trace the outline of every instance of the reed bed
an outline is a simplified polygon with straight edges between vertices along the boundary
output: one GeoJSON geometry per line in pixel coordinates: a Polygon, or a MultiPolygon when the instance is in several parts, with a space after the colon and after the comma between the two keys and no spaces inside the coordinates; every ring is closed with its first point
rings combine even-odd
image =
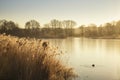
{"type": "Polygon", "coordinates": [[[21,38],[16,37],[8,35],[7,37],[5,34],[1,34],[0,37],[0,80],[71,80],[75,78],[76,76],[72,68],[67,67],[67,66],[62,64],[56,57],[56,56],[60,56],[61,54],[57,52],[56,48],[52,47],[49,43],[50,42],[46,42],[39,39],[21,38]]]}

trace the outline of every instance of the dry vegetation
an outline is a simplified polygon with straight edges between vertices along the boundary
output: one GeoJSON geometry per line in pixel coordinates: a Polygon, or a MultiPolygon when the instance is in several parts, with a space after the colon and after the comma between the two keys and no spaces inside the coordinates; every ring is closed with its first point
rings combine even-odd
{"type": "Polygon", "coordinates": [[[3,34],[1,34],[0,37],[0,80],[70,80],[75,78],[77,76],[74,73],[72,68],[69,68],[63,65],[56,57],[57,54],[58,56],[58,53],[56,53],[55,49],[54,49],[47,44],[47,46],[43,46],[44,41],[37,39],[37,40],[35,39],[19,38],[11,36],[7,36],[3,34]]]}

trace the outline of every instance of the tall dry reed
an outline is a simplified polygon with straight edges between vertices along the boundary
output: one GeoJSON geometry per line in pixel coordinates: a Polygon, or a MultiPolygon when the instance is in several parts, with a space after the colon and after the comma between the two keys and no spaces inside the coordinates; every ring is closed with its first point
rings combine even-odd
{"type": "Polygon", "coordinates": [[[12,36],[6,36],[5,34],[1,34],[0,37],[0,80],[70,80],[75,78],[77,76],[74,73],[72,68],[69,68],[63,65],[56,57],[58,54],[55,49],[48,44],[48,42],[45,42],[39,39],[35,40],[37,39],[21,38],[20,38],[12,36]]]}

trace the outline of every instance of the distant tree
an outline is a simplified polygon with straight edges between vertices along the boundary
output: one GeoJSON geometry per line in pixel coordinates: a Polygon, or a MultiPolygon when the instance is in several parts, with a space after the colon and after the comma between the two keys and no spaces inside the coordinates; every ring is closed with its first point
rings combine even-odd
{"type": "Polygon", "coordinates": [[[113,35],[115,32],[114,27],[111,23],[107,23],[103,26],[105,30],[105,34],[108,35],[113,35]]]}
{"type": "Polygon", "coordinates": [[[72,29],[76,24],[76,22],[71,20],[64,20],[62,23],[63,27],[69,29],[67,28],[72,29]]]}
{"type": "Polygon", "coordinates": [[[6,20],[0,20],[0,30],[2,31],[6,31],[7,29],[6,30],[6,25],[8,21],[6,20]]]}
{"type": "Polygon", "coordinates": [[[80,32],[79,31],[80,35],[80,36],[84,36],[85,32],[85,25],[81,25],[79,28],[80,32]]]}
{"type": "Polygon", "coordinates": [[[41,31],[42,34],[45,35],[47,31],[48,35],[49,34],[51,30],[50,25],[51,24],[48,23],[44,24],[44,26],[41,31]]]}
{"type": "Polygon", "coordinates": [[[98,28],[98,36],[104,36],[105,34],[104,28],[101,24],[98,28]]]}
{"type": "Polygon", "coordinates": [[[0,20],[0,30],[4,32],[12,30],[18,29],[18,25],[12,21],[2,20],[0,20]]]}
{"type": "Polygon", "coordinates": [[[31,20],[27,22],[26,21],[25,28],[25,34],[27,34],[27,36],[32,37],[37,37],[35,38],[39,37],[40,33],[40,26],[39,22],[38,22],[35,20],[31,20]]]}
{"type": "Polygon", "coordinates": [[[52,28],[61,28],[62,26],[62,25],[61,21],[54,19],[50,21],[50,24],[52,28]]]}
{"type": "Polygon", "coordinates": [[[89,30],[89,32],[88,32],[90,36],[94,36],[92,37],[97,36],[98,30],[97,25],[93,24],[89,24],[88,26],[89,30]]]}
{"type": "Polygon", "coordinates": [[[62,23],[62,27],[65,28],[65,32],[67,36],[72,36],[74,32],[73,28],[75,27],[76,23],[75,21],[69,20],[64,20],[62,23]]]}
{"type": "Polygon", "coordinates": [[[26,29],[40,29],[40,25],[39,22],[38,22],[35,20],[31,20],[27,22],[26,21],[25,28],[26,29]]]}
{"type": "Polygon", "coordinates": [[[116,34],[120,34],[120,20],[116,22],[115,27],[116,34]]]}
{"type": "Polygon", "coordinates": [[[70,20],[69,24],[70,22],[70,28],[72,29],[76,26],[76,22],[71,20],[70,20]]]}

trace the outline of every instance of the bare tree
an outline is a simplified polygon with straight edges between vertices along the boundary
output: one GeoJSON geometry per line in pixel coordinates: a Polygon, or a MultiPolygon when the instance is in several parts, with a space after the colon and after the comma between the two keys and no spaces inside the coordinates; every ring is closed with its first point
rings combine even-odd
{"type": "Polygon", "coordinates": [[[31,20],[27,22],[26,21],[25,28],[26,29],[40,29],[40,25],[39,22],[38,22],[35,20],[31,20]]]}
{"type": "Polygon", "coordinates": [[[52,28],[61,28],[62,26],[62,25],[61,21],[54,19],[50,21],[50,24],[52,28]]]}
{"type": "Polygon", "coordinates": [[[18,28],[18,25],[12,21],[2,20],[0,20],[0,30],[7,31],[8,30],[12,30],[18,28]]]}

